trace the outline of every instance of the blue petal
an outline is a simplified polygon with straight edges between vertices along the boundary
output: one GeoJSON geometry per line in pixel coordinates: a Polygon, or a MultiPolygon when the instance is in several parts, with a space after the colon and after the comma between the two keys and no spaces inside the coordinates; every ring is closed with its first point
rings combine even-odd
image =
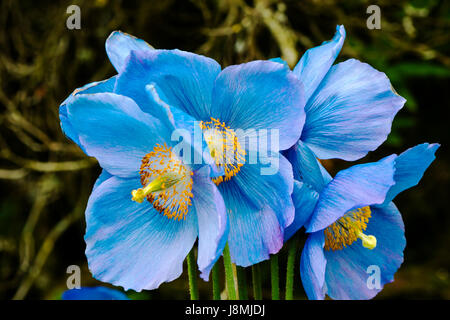
{"type": "Polygon", "coordinates": [[[102,171],[100,175],[97,179],[93,187],[93,191],[105,181],[112,177],[112,175],[108,172],[106,170],[102,170],[102,171]]]}
{"type": "Polygon", "coordinates": [[[304,84],[305,96],[306,101],[308,101],[327,73],[338,55],[343,45],[345,37],[345,31],[344,26],[336,26],[336,32],[332,40],[326,41],[321,45],[310,49],[306,51],[294,69],[294,73],[301,79],[304,84]]]}
{"type": "Polygon", "coordinates": [[[319,192],[333,179],[317,159],[313,152],[301,141],[299,140],[296,144],[286,151],[284,153],[292,165],[294,174],[294,179],[304,182],[309,185],[315,190],[319,192]]]}
{"type": "Polygon", "coordinates": [[[78,88],[65,99],[61,104],[59,108],[59,112],[60,124],[63,131],[66,135],[69,138],[81,147],[85,151],[81,145],[78,138],[78,134],[67,119],[67,104],[72,102],[76,95],[81,94],[91,93],[112,92],[116,81],[116,75],[106,80],[97,82],[90,83],[80,88],[78,88]]]}
{"type": "Polygon", "coordinates": [[[244,130],[251,129],[255,130],[264,129],[269,130],[273,129],[279,131],[279,150],[285,150],[294,144],[299,138],[305,119],[304,107],[305,101],[303,94],[302,84],[292,73],[287,66],[269,61],[255,61],[225,68],[218,76],[214,87],[211,117],[218,119],[231,128],[244,130]]]}
{"type": "Polygon", "coordinates": [[[286,66],[287,67],[289,67],[287,62],[281,58],[279,57],[275,58],[272,58],[268,60],[270,61],[282,64],[286,66]]]}
{"type": "Polygon", "coordinates": [[[306,184],[295,180],[294,183],[294,188],[292,196],[295,209],[295,215],[294,220],[285,230],[284,236],[285,242],[301,228],[307,221],[311,216],[314,210],[316,204],[319,197],[318,193],[306,184]]]}
{"type": "Polygon", "coordinates": [[[131,191],[141,186],[139,179],[123,179],[116,177],[111,177],[95,189],[90,197],[86,211],[86,254],[90,270],[96,279],[129,289],[137,291],[157,288],[161,283],[171,281],[179,277],[183,268],[183,261],[192,247],[198,234],[196,214],[189,211],[185,220],[180,221],[168,218],[155,210],[151,204],[146,201],[141,204],[131,201],[131,191]]]}
{"type": "Polygon", "coordinates": [[[62,294],[62,300],[130,300],[125,294],[120,291],[112,289],[106,287],[102,287],[98,286],[99,287],[83,287],[79,289],[75,289],[67,290],[62,294]]]}
{"type": "Polygon", "coordinates": [[[225,202],[228,214],[230,228],[228,242],[232,261],[241,266],[248,266],[269,258],[269,254],[275,254],[282,248],[284,236],[284,228],[293,222],[294,214],[294,208],[291,196],[293,188],[292,168],[288,161],[280,154],[279,161],[279,171],[273,175],[261,175],[261,164],[244,164],[238,173],[228,181],[222,182],[219,187],[225,202]]]}
{"type": "Polygon", "coordinates": [[[382,288],[385,284],[393,281],[395,272],[397,271],[403,261],[403,253],[406,243],[403,221],[399,212],[392,202],[388,206],[382,207],[371,207],[372,215],[367,226],[365,233],[373,235],[377,238],[377,246],[372,250],[363,247],[360,240],[341,250],[331,251],[325,251],[325,256],[327,260],[326,275],[326,280],[327,294],[334,299],[369,299],[374,297],[382,288]],[[379,267],[380,271],[380,288],[369,287],[368,283],[374,285],[369,277],[373,275],[373,270],[368,269],[369,266],[379,267]]]}
{"type": "Polygon", "coordinates": [[[111,62],[119,74],[123,69],[125,67],[126,59],[130,54],[132,50],[137,50],[148,51],[153,50],[153,47],[143,40],[137,38],[131,35],[124,33],[120,31],[113,31],[106,41],[105,45],[107,54],[111,62]]]}
{"type": "Polygon", "coordinates": [[[132,51],[123,72],[119,75],[116,86],[115,92],[132,98],[146,112],[151,113],[145,86],[154,83],[164,94],[167,99],[166,103],[180,109],[198,120],[205,120],[210,121],[211,98],[214,82],[220,71],[220,66],[215,60],[199,55],[178,50],[153,50],[151,51],[132,51]]]}
{"type": "Polygon", "coordinates": [[[206,166],[194,173],[193,180],[193,196],[192,209],[196,212],[198,220],[199,239],[198,246],[198,265],[201,272],[201,278],[207,281],[211,270],[217,259],[221,256],[228,237],[228,221],[224,201],[219,191],[210,178],[209,167],[206,166]]]}
{"type": "Polygon", "coordinates": [[[438,144],[432,144],[424,143],[407,150],[398,156],[395,162],[395,174],[394,176],[395,184],[389,191],[384,204],[387,204],[393,200],[397,194],[418,184],[425,171],[434,160],[436,151],[440,145],[438,144]]]}
{"type": "Polygon", "coordinates": [[[105,80],[93,82],[85,85],[82,87],[75,89],[61,104],[61,106],[69,103],[73,101],[74,97],[79,94],[90,94],[107,92],[111,92],[114,90],[115,82],[116,84],[117,75],[105,80]]]}
{"type": "MultiPolygon", "coordinates": [[[[208,145],[202,137],[202,131],[197,120],[191,116],[179,109],[171,106],[164,102],[168,100],[162,91],[158,89],[157,84],[150,84],[145,87],[149,98],[148,102],[149,106],[148,110],[151,115],[160,120],[171,130],[172,134],[171,139],[174,143],[180,141],[176,148],[181,147],[182,156],[185,163],[189,163],[194,170],[196,170],[208,163],[212,171],[211,175],[215,177],[224,174],[222,170],[217,167],[209,151],[208,145]]],[[[174,148],[172,151],[176,153],[174,148]]]]}
{"type": "Polygon", "coordinates": [[[345,170],[339,172],[335,177],[321,192],[313,215],[307,226],[307,232],[313,232],[324,229],[341,217],[348,211],[370,205],[381,204],[385,201],[386,194],[394,183],[394,175],[395,171],[394,167],[395,163],[396,155],[392,155],[377,162],[365,164],[357,165],[345,170]]]}
{"type": "Polygon", "coordinates": [[[88,155],[96,157],[102,168],[106,169],[109,173],[123,177],[138,176],[142,158],[155,147],[156,143],[170,142],[170,135],[168,129],[157,119],[141,111],[137,105],[129,98],[110,93],[99,93],[97,94],[77,95],[71,103],[67,105],[67,118],[73,129],[77,132],[80,143],[88,155]]]}
{"type": "Polygon", "coordinates": [[[317,232],[309,235],[306,241],[302,252],[300,266],[300,273],[303,286],[306,293],[309,299],[320,300],[324,299],[325,294],[324,293],[325,273],[327,262],[325,258],[323,247],[324,247],[324,232],[317,232]]]}
{"type": "Polygon", "coordinates": [[[376,148],[384,142],[391,129],[392,122],[395,115],[403,106],[406,100],[394,92],[386,75],[374,69],[370,65],[351,59],[333,66],[305,107],[307,118],[301,138],[320,159],[339,158],[346,160],[357,160],[376,148]]]}

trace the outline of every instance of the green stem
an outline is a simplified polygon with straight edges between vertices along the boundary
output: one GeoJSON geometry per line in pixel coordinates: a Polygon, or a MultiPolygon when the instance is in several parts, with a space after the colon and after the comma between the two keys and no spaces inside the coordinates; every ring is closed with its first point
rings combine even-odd
{"type": "Polygon", "coordinates": [[[199,298],[198,288],[196,278],[196,266],[194,253],[194,249],[192,249],[189,253],[187,257],[188,275],[189,281],[189,285],[190,299],[193,300],[198,300],[199,298]]]}
{"type": "Polygon", "coordinates": [[[261,276],[260,265],[258,264],[256,264],[252,266],[252,279],[253,285],[254,299],[257,300],[262,300],[262,295],[261,276]]]}
{"type": "Polygon", "coordinates": [[[239,300],[248,300],[247,284],[246,273],[245,268],[237,266],[237,274],[238,286],[238,290],[239,300]]]}
{"type": "Polygon", "coordinates": [[[223,252],[223,258],[225,271],[225,275],[229,300],[236,300],[236,293],[235,289],[233,272],[230,254],[228,244],[226,244],[226,245],[223,252]]]}
{"type": "Polygon", "coordinates": [[[287,267],[286,272],[286,300],[293,300],[293,294],[294,272],[295,262],[297,247],[297,238],[295,237],[289,242],[288,249],[287,267]]]}
{"type": "Polygon", "coordinates": [[[279,266],[278,255],[273,255],[270,261],[271,271],[271,282],[272,296],[272,300],[278,300],[280,299],[279,278],[279,266]]]}
{"type": "Polygon", "coordinates": [[[213,300],[220,300],[220,283],[219,266],[218,262],[216,262],[212,270],[212,276],[213,296],[213,300]]]}

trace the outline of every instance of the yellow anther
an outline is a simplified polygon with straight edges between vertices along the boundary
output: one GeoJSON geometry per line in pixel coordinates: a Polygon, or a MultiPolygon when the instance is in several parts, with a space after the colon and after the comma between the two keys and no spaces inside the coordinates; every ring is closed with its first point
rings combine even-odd
{"type": "Polygon", "coordinates": [[[377,243],[376,237],[372,235],[365,235],[363,232],[367,227],[371,213],[370,207],[365,207],[354,210],[348,212],[342,217],[324,230],[325,238],[325,243],[324,250],[340,250],[354,243],[358,238],[362,240],[362,244],[365,248],[374,249],[377,243]]]}
{"type": "Polygon", "coordinates": [[[200,126],[203,131],[203,134],[211,155],[217,166],[224,169],[224,176],[217,177],[212,179],[215,184],[217,185],[224,181],[228,181],[239,172],[245,161],[246,152],[241,147],[235,132],[232,128],[227,127],[225,123],[211,117],[211,121],[207,122],[200,122],[200,126]]]}
{"type": "Polygon", "coordinates": [[[146,199],[153,204],[153,207],[169,218],[174,218],[180,220],[185,217],[191,204],[192,191],[192,177],[193,173],[189,167],[185,166],[177,156],[164,143],[164,146],[157,144],[155,148],[143,158],[140,170],[142,188],[137,189],[132,191],[132,200],[141,203],[146,199]]]}
{"type": "Polygon", "coordinates": [[[170,173],[166,173],[159,176],[142,188],[137,189],[132,191],[132,200],[142,204],[143,201],[149,194],[166,189],[166,182],[170,186],[176,183],[176,181],[181,177],[177,177],[170,173]]]}

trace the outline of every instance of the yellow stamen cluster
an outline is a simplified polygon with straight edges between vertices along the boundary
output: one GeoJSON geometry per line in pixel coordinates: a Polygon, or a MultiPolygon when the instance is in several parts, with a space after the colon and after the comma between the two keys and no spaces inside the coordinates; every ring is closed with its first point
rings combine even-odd
{"type": "Polygon", "coordinates": [[[221,182],[229,180],[238,173],[245,162],[245,158],[246,152],[241,146],[234,130],[225,125],[225,123],[211,117],[211,121],[207,122],[200,121],[200,126],[203,131],[204,138],[208,145],[211,154],[217,166],[224,169],[224,176],[220,176],[211,180],[218,186],[221,182]]]}
{"type": "Polygon", "coordinates": [[[153,151],[144,156],[140,169],[141,183],[143,187],[132,191],[132,200],[141,204],[145,198],[159,211],[170,219],[172,218],[180,220],[186,218],[188,208],[191,204],[192,192],[192,178],[193,172],[181,162],[181,161],[171,150],[166,144],[162,145],[157,144],[153,151]]]}
{"type": "Polygon", "coordinates": [[[363,246],[369,249],[374,249],[376,246],[376,238],[372,235],[366,235],[362,232],[366,230],[368,221],[371,216],[371,211],[369,206],[357,209],[348,212],[342,217],[324,230],[325,238],[325,243],[324,250],[340,250],[355,242],[359,237],[362,241],[363,246]]]}

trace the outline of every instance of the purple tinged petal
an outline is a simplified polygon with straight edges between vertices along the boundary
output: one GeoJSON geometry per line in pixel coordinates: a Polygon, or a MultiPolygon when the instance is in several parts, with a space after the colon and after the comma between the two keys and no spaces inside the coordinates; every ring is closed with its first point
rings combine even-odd
{"type": "Polygon", "coordinates": [[[152,205],[146,201],[141,204],[131,201],[131,191],[141,186],[139,179],[123,179],[116,177],[111,177],[96,188],[90,196],[86,212],[86,254],[90,271],[96,279],[129,289],[137,291],[155,289],[162,283],[171,281],[179,277],[183,270],[183,261],[193,246],[198,233],[198,223],[195,213],[188,212],[185,220],[180,221],[168,218],[154,209],[152,205]]]}
{"type": "Polygon", "coordinates": [[[198,221],[199,238],[198,247],[198,266],[201,273],[200,277],[207,282],[210,271],[218,259],[221,255],[226,243],[228,236],[228,218],[226,212],[224,201],[219,191],[210,178],[210,168],[206,166],[194,172],[193,181],[193,193],[192,206],[197,215],[198,221]]]}
{"type": "Polygon", "coordinates": [[[395,163],[396,155],[392,155],[377,162],[365,164],[357,165],[345,170],[340,171],[335,177],[322,191],[312,217],[307,226],[307,232],[315,232],[324,229],[341,217],[348,211],[366,206],[383,203],[389,190],[394,184],[395,163]]]}
{"type": "Polygon", "coordinates": [[[120,31],[113,31],[110,35],[106,41],[105,45],[107,54],[111,62],[119,74],[125,66],[126,58],[130,55],[131,51],[149,51],[154,49],[153,47],[143,40],[137,38],[131,35],[124,33],[120,31]]]}
{"type": "Polygon", "coordinates": [[[218,186],[224,199],[229,219],[230,229],[228,240],[230,250],[231,260],[239,266],[248,266],[269,259],[269,254],[276,254],[281,248],[284,241],[284,229],[292,223],[295,214],[293,202],[291,196],[293,189],[292,167],[286,159],[280,155],[279,170],[275,175],[261,175],[261,164],[245,164],[238,173],[229,181],[222,183],[218,186]]]}
{"type": "Polygon", "coordinates": [[[227,67],[218,76],[214,86],[212,106],[210,116],[220,120],[233,129],[252,130],[256,131],[261,129],[272,130],[278,130],[279,136],[279,150],[285,150],[294,144],[299,138],[305,119],[304,106],[305,102],[302,83],[292,73],[286,65],[269,61],[253,61],[244,64],[227,67]]]}
{"type": "Polygon", "coordinates": [[[308,298],[312,300],[323,300],[325,296],[325,290],[324,286],[325,282],[325,273],[327,262],[323,249],[325,241],[323,232],[317,232],[309,235],[306,241],[302,252],[300,264],[300,273],[303,286],[308,298]]]}
{"type": "Polygon", "coordinates": [[[326,283],[327,293],[332,299],[371,299],[383,289],[384,285],[393,281],[395,273],[403,262],[403,252],[406,245],[406,241],[404,233],[404,225],[400,213],[392,202],[386,206],[371,206],[372,215],[367,225],[366,234],[374,235],[377,239],[377,246],[372,250],[363,247],[360,240],[341,250],[331,251],[325,251],[325,256],[327,260],[326,275],[325,279],[326,283]],[[375,280],[375,272],[379,272],[380,279],[379,288],[375,280]]]}
{"type": "Polygon", "coordinates": [[[336,32],[332,40],[326,41],[319,46],[310,49],[305,52],[296,66],[293,71],[296,76],[304,83],[305,98],[307,102],[318,87],[322,80],[326,75],[339,53],[343,45],[345,37],[345,31],[344,26],[337,25],[336,28],[336,32]]]}
{"type": "Polygon", "coordinates": [[[279,57],[275,58],[272,58],[268,60],[270,61],[282,64],[288,67],[289,67],[287,62],[281,58],[279,57]]]}
{"type": "Polygon", "coordinates": [[[205,164],[208,164],[212,170],[211,175],[216,176],[223,175],[223,170],[219,169],[210,154],[207,143],[202,138],[202,132],[198,121],[188,114],[177,108],[171,106],[166,103],[167,100],[163,93],[154,83],[146,85],[145,89],[148,95],[148,110],[150,114],[164,123],[173,133],[171,138],[178,139],[176,142],[181,141],[179,146],[187,147],[191,148],[190,151],[183,154],[183,159],[185,159],[185,163],[190,163],[192,168],[196,170],[205,164]]]}
{"type": "Polygon", "coordinates": [[[155,147],[157,143],[162,144],[170,141],[170,132],[159,120],[141,111],[137,105],[130,98],[110,93],[77,95],[71,103],[67,105],[67,119],[78,134],[80,143],[88,155],[93,156],[98,160],[102,168],[106,169],[109,173],[123,177],[129,177],[138,176],[142,158],[155,147]]]}
{"type": "Polygon", "coordinates": [[[102,170],[101,174],[100,174],[95,183],[93,187],[93,191],[105,181],[112,177],[112,175],[108,172],[106,170],[102,170]]]}
{"type": "Polygon", "coordinates": [[[375,149],[385,141],[391,130],[392,121],[396,114],[403,106],[406,100],[395,92],[385,74],[376,70],[367,64],[351,59],[333,66],[330,70],[306,105],[306,122],[302,134],[301,140],[321,159],[338,158],[346,160],[357,160],[375,149]]]}
{"type": "Polygon", "coordinates": [[[284,153],[293,166],[294,178],[311,186],[315,190],[319,192],[333,179],[318,160],[313,152],[300,140],[296,144],[286,151],[284,153]]]}
{"type": "Polygon", "coordinates": [[[318,193],[305,183],[294,180],[294,188],[292,196],[293,201],[295,209],[295,214],[294,221],[286,228],[284,232],[284,236],[285,242],[291,238],[310,218],[314,210],[316,204],[319,197],[318,193]]]}
{"type": "Polygon", "coordinates": [[[83,147],[80,143],[78,136],[78,132],[74,129],[70,122],[67,118],[67,105],[72,102],[76,95],[83,94],[88,94],[106,92],[111,92],[113,91],[116,79],[116,75],[106,80],[97,82],[90,83],[80,88],[78,88],[65,99],[61,104],[59,108],[59,112],[60,124],[63,131],[67,137],[73,141],[84,151],[83,147]]]}
{"type": "Polygon", "coordinates": [[[132,98],[145,112],[152,113],[151,106],[148,102],[148,94],[144,88],[149,84],[155,84],[165,97],[167,104],[181,110],[198,120],[210,121],[210,113],[212,93],[214,82],[221,69],[219,64],[214,60],[200,55],[178,50],[153,50],[151,51],[132,51],[127,60],[124,70],[119,76],[115,88],[115,92],[132,98]]]}
{"type": "Polygon", "coordinates": [[[394,176],[395,184],[389,191],[384,204],[387,204],[393,200],[397,194],[418,184],[424,173],[429,166],[435,159],[435,152],[441,146],[438,144],[432,144],[424,143],[409,149],[399,155],[395,162],[395,174],[394,176]]]}

